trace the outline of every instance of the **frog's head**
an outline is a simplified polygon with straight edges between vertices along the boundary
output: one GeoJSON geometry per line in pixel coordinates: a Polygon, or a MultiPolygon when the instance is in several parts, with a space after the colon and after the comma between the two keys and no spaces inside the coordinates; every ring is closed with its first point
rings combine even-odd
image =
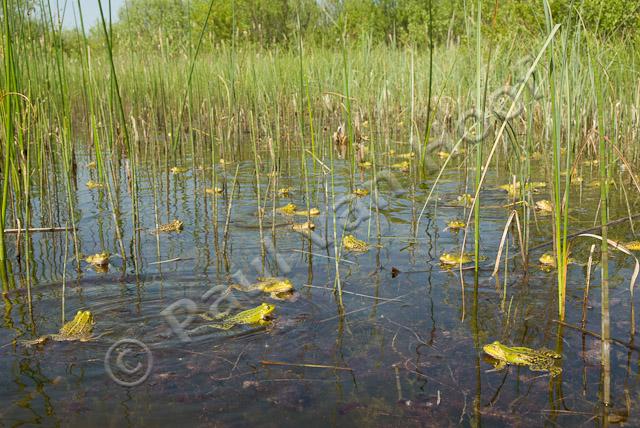
{"type": "Polygon", "coordinates": [[[271,293],[279,293],[291,291],[294,289],[293,285],[288,278],[283,280],[279,280],[272,283],[267,284],[264,288],[264,292],[271,293]]]}
{"type": "Polygon", "coordinates": [[[74,318],[73,322],[77,325],[79,326],[92,325],[94,324],[94,319],[92,314],[89,310],[85,311],[79,310],[81,311],[78,311],[74,318]]]}
{"type": "Polygon", "coordinates": [[[549,253],[545,253],[540,257],[539,262],[543,265],[545,265],[554,266],[556,262],[554,255],[553,255],[549,253]]]}
{"type": "Polygon", "coordinates": [[[89,263],[95,265],[101,266],[103,265],[107,265],[109,262],[110,253],[108,252],[101,252],[103,253],[99,253],[89,256],[87,256],[85,260],[89,263]]]}
{"type": "Polygon", "coordinates": [[[491,343],[483,346],[483,351],[489,355],[497,359],[504,359],[505,357],[504,348],[502,344],[498,341],[495,341],[491,343]]]}
{"type": "Polygon", "coordinates": [[[275,305],[266,303],[262,303],[259,308],[263,319],[268,317],[275,309],[275,305]]]}
{"type": "Polygon", "coordinates": [[[94,324],[93,314],[89,310],[85,311],[79,310],[76,314],[74,318],[63,326],[60,333],[68,335],[77,334],[84,331],[91,331],[94,324]]]}

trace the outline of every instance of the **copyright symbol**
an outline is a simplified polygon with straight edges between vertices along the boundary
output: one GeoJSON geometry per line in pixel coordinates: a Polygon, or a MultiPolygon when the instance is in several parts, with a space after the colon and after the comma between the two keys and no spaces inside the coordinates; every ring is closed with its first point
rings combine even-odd
{"type": "Polygon", "coordinates": [[[133,387],[139,385],[145,381],[150,374],[153,364],[153,357],[151,352],[147,345],[138,340],[129,338],[124,338],[113,344],[108,350],[104,359],[105,370],[113,381],[120,385],[128,387],[133,387]]]}
{"type": "Polygon", "coordinates": [[[471,109],[467,111],[460,117],[458,125],[458,131],[462,139],[469,143],[474,144],[481,142],[488,136],[491,129],[491,125],[487,116],[482,114],[483,113],[476,109],[471,109]],[[483,133],[479,132],[481,120],[483,127],[482,125],[483,133]],[[467,122],[471,122],[471,126],[467,127],[467,122]]]}

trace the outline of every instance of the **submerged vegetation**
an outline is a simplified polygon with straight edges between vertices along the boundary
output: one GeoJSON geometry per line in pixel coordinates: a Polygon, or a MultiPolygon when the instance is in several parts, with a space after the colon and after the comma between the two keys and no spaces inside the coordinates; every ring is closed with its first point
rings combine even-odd
{"type": "MultiPolygon", "coordinates": [[[[189,330],[209,333],[245,325],[271,326],[275,304],[254,302],[272,298],[294,306],[294,287],[280,258],[292,240],[303,240],[299,252],[307,262],[305,291],[331,289],[336,312],[318,322],[341,320],[337,330],[344,334],[346,315],[360,311],[344,300],[347,295],[389,304],[405,295],[372,296],[355,287],[356,268],[375,258],[375,269],[359,283],[390,270],[393,279],[435,268],[461,285],[443,299],[473,339],[479,392],[481,351],[496,359],[498,369],[510,364],[550,373],[550,394],[561,394],[563,369],[559,367],[567,325],[601,342],[597,351],[601,374],[597,412],[608,421],[612,395],[611,343],[621,343],[631,352],[635,336],[634,283],[638,274],[636,221],[639,207],[640,58],[638,54],[640,10],[620,1],[580,1],[508,2],[408,2],[126,1],[114,23],[107,2],[97,0],[101,19],[91,28],[81,18],[82,1],[73,4],[78,21],[74,31],[62,26],[55,3],[3,0],[1,202],[0,269],[6,318],[11,319],[14,306],[25,307],[20,334],[35,337],[28,344],[93,339],[93,312],[81,311],[65,324],[66,283],[87,276],[83,260],[100,276],[115,271],[139,284],[152,269],[195,258],[194,272],[214,273],[226,283],[226,294],[249,294],[253,307],[225,317],[201,316],[211,322],[189,330]],[[554,352],[494,343],[525,340],[516,324],[527,320],[532,308],[517,301],[535,275],[543,275],[544,298],[545,320],[556,319],[535,341],[556,342],[554,352]],[[61,333],[37,337],[39,296],[45,283],[60,282],[61,333]],[[622,281],[630,286],[623,299],[626,312],[610,313],[610,292],[622,281]],[[629,328],[629,342],[611,339],[612,318],[629,328]],[[255,261],[234,259],[245,241],[255,243],[255,261]],[[599,328],[586,331],[587,307],[597,302],[599,328]],[[177,238],[192,239],[174,259],[162,259],[177,238]],[[496,305],[478,300],[490,281],[495,282],[496,305]],[[250,266],[264,279],[235,284],[250,266]],[[594,269],[599,271],[599,297],[589,293],[594,269]],[[314,278],[314,260],[329,261],[314,278]],[[410,258],[412,270],[398,261],[410,258]],[[599,239],[599,251],[587,247],[599,239]]],[[[393,365],[401,401],[399,367],[424,380],[415,362],[393,365]]],[[[398,324],[423,346],[430,346],[414,328],[398,324]]],[[[625,386],[627,415],[630,411],[629,386],[625,386]]],[[[343,366],[309,365],[341,371],[343,366]]]]}

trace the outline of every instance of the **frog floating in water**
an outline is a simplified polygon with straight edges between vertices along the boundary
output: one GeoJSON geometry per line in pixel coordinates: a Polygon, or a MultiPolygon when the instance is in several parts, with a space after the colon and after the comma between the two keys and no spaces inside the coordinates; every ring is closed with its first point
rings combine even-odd
{"type": "Polygon", "coordinates": [[[315,229],[315,224],[309,221],[302,223],[297,223],[292,225],[292,229],[297,232],[308,232],[315,229]]]}
{"type": "Polygon", "coordinates": [[[358,163],[359,167],[364,169],[369,168],[372,166],[372,163],[368,161],[363,161],[358,163]]]}
{"type": "Polygon", "coordinates": [[[170,169],[170,171],[173,175],[174,173],[174,175],[183,173],[188,171],[188,168],[183,168],[175,166],[170,169]]]}
{"type": "Polygon", "coordinates": [[[215,322],[198,327],[189,331],[191,334],[208,328],[214,328],[224,330],[228,330],[238,325],[256,324],[261,325],[265,325],[270,323],[270,315],[275,311],[275,305],[263,303],[262,304],[254,308],[243,311],[231,316],[222,316],[212,317],[207,314],[200,314],[200,317],[206,320],[215,322]]]}
{"type": "Polygon", "coordinates": [[[93,327],[95,323],[93,316],[90,311],[85,311],[79,310],[71,321],[65,323],[57,334],[53,334],[45,335],[35,339],[26,341],[24,342],[25,346],[30,346],[43,344],[50,340],[57,341],[79,341],[83,342],[91,340],[95,338],[93,335],[93,327]]]}
{"type": "Polygon", "coordinates": [[[205,193],[215,195],[222,195],[223,193],[223,189],[219,187],[214,187],[212,188],[207,188],[205,189],[205,193]]]}
{"type": "Polygon", "coordinates": [[[288,204],[282,207],[277,208],[276,211],[277,211],[285,215],[292,215],[296,213],[297,207],[296,205],[292,203],[288,203],[288,204]]]}
{"type": "Polygon", "coordinates": [[[93,255],[85,256],[84,261],[88,263],[92,266],[93,270],[99,273],[104,273],[108,272],[109,268],[109,262],[111,256],[109,252],[100,252],[102,253],[97,253],[93,255]]]}
{"type": "Polygon", "coordinates": [[[221,187],[216,187],[218,186],[214,187],[206,187],[208,188],[204,189],[204,192],[209,194],[210,195],[222,195],[223,191],[221,187]]]}
{"type": "Polygon", "coordinates": [[[158,233],[179,232],[183,230],[184,224],[183,222],[177,219],[175,219],[171,222],[166,224],[161,225],[156,229],[156,233],[158,233]]]}
{"type": "Polygon", "coordinates": [[[86,182],[86,187],[91,190],[104,188],[104,184],[98,182],[92,181],[94,180],[90,180],[86,182]]]}
{"type": "Polygon", "coordinates": [[[292,296],[295,290],[293,285],[289,279],[273,277],[269,277],[265,278],[259,278],[257,283],[245,286],[238,284],[233,284],[228,288],[248,292],[258,290],[263,292],[269,294],[271,298],[281,300],[292,296]]]}
{"type": "Polygon", "coordinates": [[[357,197],[364,197],[368,195],[370,190],[357,188],[353,191],[353,195],[357,197]]]}
{"type": "Polygon", "coordinates": [[[473,261],[473,256],[468,253],[463,253],[461,257],[460,252],[452,253],[448,253],[446,252],[441,255],[439,259],[441,264],[446,267],[456,266],[462,264],[469,263],[473,261]]]}
{"type": "Polygon", "coordinates": [[[403,159],[411,159],[415,157],[415,152],[407,152],[409,153],[399,154],[397,156],[398,158],[403,159]]]}
{"type": "Polygon", "coordinates": [[[458,219],[454,219],[447,222],[447,227],[444,229],[447,230],[457,231],[459,230],[466,227],[466,223],[463,221],[458,219]]]}
{"type": "Polygon", "coordinates": [[[278,189],[278,195],[283,197],[287,197],[289,196],[292,189],[291,187],[284,187],[286,188],[282,188],[278,189]]]}
{"type": "Polygon", "coordinates": [[[312,208],[308,210],[303,210],[295,211],[293,214],[297,216],[316,216],[320,214],[320,213],[319,209],[315,208],[312,208]]]}
{"type": "Polygon", "coordinates": [[[544,214],[547,214],[552,212],[552,205],[550,201],[548,200],[540,200],[535,202],[535,209],[540,212],[544,214]]]}
{"type": "Polygon", "coordinates": [[[470,207],[474,201],[474,197],[469,194],[466,193],[461,195],[457,196],[456,200],[454,204],[460,206],[466,207],[470,207]]]}
{"type": "MultiPolygon", "coordinates": [[[[557,267],[555,254],[550,253],[545,253],[539,258],[540,268],[544,271],[551,271],[557,267]]],[[[575,259],[568,257],[566,262],[569,264],[576,263],[575,259]]]]}
{"type": "Polygon", "coordinates": [[[556,259],[554,255],[550,253],[544,253],[539,259],[540,266],[542,270],[550,271],[551,270],[555,268],[556,268],[556,259]]]}
{"type": "Polygon", "coordinates": [[[502,370],[508,365],[513,365],[528,366],[531,371],[548,371],[553,378],[562,372],[561,368],[555,365],[555,359],[561,359],[561,355],[546,349],[535,350],[530,348],[522,347],[511,347],[503,345],[498,341],[483,346],[484,352],[498,361],[495,365],[495,370],[502,370]]]}
{"type": "Polygon", "coordinates": [[[85,261],[90,264],[95,266],[102,267],[106,266],[109,262],[110,254],[109,252],[102,252],[100,253],[96,253],[96,254],[85,257],[85,261]]]}
{"type": "MultiPolygon", "coordinates": [[[[520,182],[515,182],[515,184],[511,183],[499,186],[499,188],[506,191],[511,196],[515,195],[523,186],[520,182]]],[[[530,182],[525,185],[524,188],[531,191],[536,192],[540,189],[545,187],[548,185],[544,182],[530,182]]]]}
{"type": "Polygon", "coordinates": [[[623,246],[632,251],[640,251],[640,241],[629,241],[631,242],[624,243],[623,246]]]}
{"type": "Polygon", "coordinates": [[[97,165],[95,161],[94,161],[87,163],[87,167],[92,169],[96,168],[97,165]]]}
{"type": "Polygon", "coordinates": [[[404,161],[402,162],[396,163],[391,165],[392,168],[397,169],[398,169],[404,172],[408,172],[410,168],[410,164],[408,161],[404,161]]]}
{"type": "Polygon", "coordinates": [[[343,247],[348,251],[359,252],[365,252],[369,250],[369,244],[363,241],[356,238],[352,235],[347,235],[343,237],[342,242],[343,247]]]}
{"type": "MultiPolygon", "coordinates": [[[[596,188],[601,186],[601,181],[599,180],[594,180],[590,182],[589,182],[587,186],[592,188],[596,188]]],[[[606,183],[610,185],[615,185],[615,181],[612,177],[612,179],[605,180],[606,183]]]]}

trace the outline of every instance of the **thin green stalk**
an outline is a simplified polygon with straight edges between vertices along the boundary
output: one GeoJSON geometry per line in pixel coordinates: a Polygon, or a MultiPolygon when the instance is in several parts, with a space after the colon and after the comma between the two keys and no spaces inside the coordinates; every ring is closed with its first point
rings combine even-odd
{"type": "MultiPolygon", "coordinates": [[[[479,129],[476,135],[480,139],[484,132],[484,118],[482,78],[482,0],[477,0],[476,7],[477,7],[476,28],[476,111],[479,118],[477,116],[477,125],[479,129]]],[[[480,245],[480,210],[479,189],[482,171],[482,162],[483,158],[482,151],[482,141],[478,141],[476,145],[475,181],[476,199],[474,209],[474,256],[475,270],[479,271],[480,245]]]]}
{"type": "Polygon", "coordinates": [[[602,64],[597,61],[591,61],[594,74],[594,85],[598,126],[598,137],[599,143],[598,147],[600,190],[600,197],[601,243],[601,335],[602,339],[601,362],[603,369],[603,383],[602,400],[606,407],[610,404],[611,398],[610,372],[611,368],[610,355],[610,323],[608,253],[608,220],[609,198],[608,151],[605,139],[606,134],[604,89],[607,85],[603,85],[601,73],[602,64]]]}
{"type": "MultiPolygon", "coordinates": [[[[554,58],[554,43],[552,39],[550,44],[549,55],[549,78],[552,119],[552,189],[553,198],[554,244],[556,257],[557,275],[558,301],[558,311],[560,320],[565,320],[566,272],[566,249],[564,245],[562,222],[563,209],[562,208],[561,186],[562,158],[562,140],[561,133],[562,123],[560,107],[560,103],[557,86],[557,69],[558,65],[554,58]]],[[[553,20],[548,2],[545,0],[545,11],[548,32],[553,26],[553,20]]]]}

